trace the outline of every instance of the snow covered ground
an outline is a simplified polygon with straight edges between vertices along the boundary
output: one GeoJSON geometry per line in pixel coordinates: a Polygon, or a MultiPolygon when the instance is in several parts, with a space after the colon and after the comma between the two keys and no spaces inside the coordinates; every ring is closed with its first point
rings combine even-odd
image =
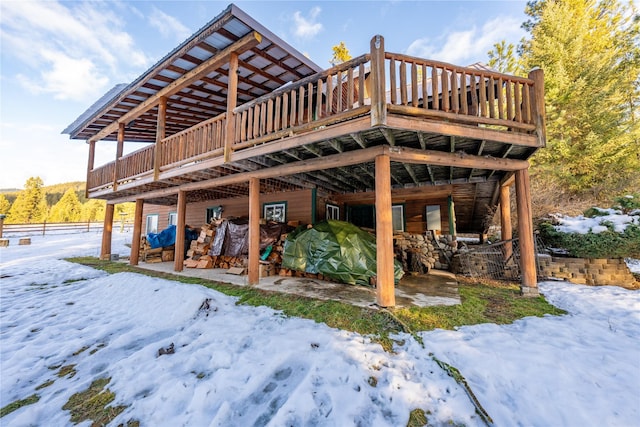
{"type": "MultiPolygon", "coordinates": [[[[152,426],[310,426],[404,426],[412,409],[423,408],[432,425],[483,425],[466,393],[432,361],[429,352],[459,369],[497,426],[632,426],[640,424],[640,292],[614,287],[589,287],[559,282],[542,282],[539,287],[549,301],[569,312],[567,316],[522,319],[511,325],[480,325],[421,333],[425,349],[409,336],[399,336],[404,342],[393,355],[358,334],[336,330],[312,321],[286,317],[271,308],[235,306],[235,299],[205,288],[129,273],[111,275],[60,260],[73,255],[98,255],[101,237],[98,233],[33,237],[31,246],[0,247],[0,407],[36,393],[42,398],[0,419],[2,426],[70,425],[69,412],[61,409],[71,395],[84,390],[97,378],[111,377],[108,387],[117,395],[113,405],[130,405],[111,425],[135,419],[152,426]],[[75,364],[76,375],[59,378],[55,366],[75,364]],[[158,350],[173,343],[176,353],[158,356],[158,350]],[[51,386],[35,391],[46,380],[56,380],[51,386]],[[206,299],[209,307],[200,309],[206,299]]],[[[112,253],[128,254],[123,244],[131,236],[115,234],[112,253]]]]}

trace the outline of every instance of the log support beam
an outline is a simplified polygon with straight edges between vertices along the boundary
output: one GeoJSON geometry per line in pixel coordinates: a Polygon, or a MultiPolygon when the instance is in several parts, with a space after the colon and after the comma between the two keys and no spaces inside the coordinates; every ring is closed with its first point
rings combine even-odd
{"type": "Polygon", "coordinates": [[[143,199],[136,199],[135,204],[134,224],[133,231],[131,247],[130,261],[130,265],[138,265],[139,259],[140,243],[142,227],[143,209],[144,203],[143,199]]]}
{"type": "Polygon", "coordinates": [[[162,141],[165,137],[167,97],[160,97],[158,108],[157,121],[156,136],[156,140],[154,154],[154,181],[158,180],[159,175],[160,171],[162,152],[162,141]]]}
{"type": "Polygon", "coordinates": [[[532,101],[531,103],[532,107],[532,113],[536,129],[536,133],[538,140],[538,147],[546,147],[546,120],[545,103],[544,99],[545,95],[544,78],[544,74],[543,70],[539,68],[535,68],[529,73],[528,78],[534,81],[534,84],[530,92],[532,101]]]}
{"type": "Polygon", "coordinates": [[[237,104],[238,82],[238,52],[231,52],[229,60],[229,71],[227,97],[227,109],[225,127],[224,162],[228,162],[231,160],[231,156],[235,135],[235,117],[234,110],[237,104]]]}
{"type": "Polygon", "coordinates": [[[94,167],[95,159],[95,155],[96,141],[89,141],[89,151],[87,169],[87,175],[85,189],[85,198],[90,197],[88,192],[90,183],[91,182],[90,177],[92,171],[94,167]]]}
{"type": "Polygon", "coordinates": [[[102,240],[100,258],[102,260],[109,260],[111,255],[112,234],[114,211],[114,204],[107,204],[105,210],[105,215],[103,227],[102,240]]]}
{"type": "Polygon", "coordinates": [[[185,250],[185,237],[186,215],[186,191],[178,191],[177,214],[176,237],[175,243],[174,260],[174,271],[179,272],[183,270],[185,250]]]}
{"type": "Polygon", "coordinates": [[[390,157],[387,155],[380,155],[375,158],[375,191],[376,235],[377,272],[376,279],[376,296],[377,304],[382,307],[391,307],[395,305],[394,263],[393,240],[392,208],[391,187],[390,157]]]}
{"type": "Polygon", "coordinates": [[[512,242],[509,241],[513,238],[511,217],[510,194],[510,189],[508,185],[502,185],[500,188],[500,199],[499,203],[500,207],[501,235],[502,242],[506,240],[504,256],[505,261],[509,260],[512,256],[512,242]]]}
{"type": "Polygon", "coordinates": [[[516,193],[518,222],[518,227],[520,254],[521,270],[521,291],[524,296],[538,296],[535,248],[533,238],[533,227],[531,203],[529,176],[528,169],[522,169],[515,172],[516,193]]]}
{"type": "Polygon", "coordinates": [[[385,65],[384,38],[378,34],[371,39],[370,46],[371,56],[370,56],[372,84],[371,101],[371,126],[373,127],[387,124],[387,116],[385,80],[385,65]]]}
{"type": "Polygon", "coordinates": [[[259,265],[260,223],[260,180],[257,178],[250,178],[249,183],[249,248],[248,271],[248,285],[254,285],[258,283],[259,279],[259,265]]]}
{"type": "Polygon", "coordinates": [[[118,179],[118,174],[119,160],[122,156],[124,147],[125,127],[124,123],[120,123],[119,125],[117,137],[117,144],[115,161],[114,168],[113,187],[113,191],[117,191],[118,179]]]}

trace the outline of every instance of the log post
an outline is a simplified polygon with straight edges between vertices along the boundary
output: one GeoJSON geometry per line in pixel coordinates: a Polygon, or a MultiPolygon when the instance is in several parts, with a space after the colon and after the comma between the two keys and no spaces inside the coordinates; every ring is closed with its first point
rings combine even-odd
{"type": "Polygon", "coordinates": [[[114,212],[114,204],[107,204],[105,210],[105,215],[103,228],[101,249],[100,260],[109,260],[111,254],[112,232],[114,212]]]}
{"type": "Polygon", "coordinates": [[[530,93],[531,112],[536,126],[536,132],[538,139],[539,147],[546,147],[546,123],[545,100],[544,73],[542,69],[538,68],[534,68],[528,75],[528,78],[535,81],[530,93]]]}
{"type": "Polygon", "coordinates": [[[238,52],[233,52],[230,54],[229,63],[228,87],[227,94],[227,106],[225,126],[224,159],[225,163],[230,161],[235,137],[235,117],[234,110],[237,104],[238,69],[238,52]]]}
{"type": "Polygon", "coordinates": [[[390,159],[388,155],[385,154],[375,157],[375,202],[376,224],[376,249],[377,265],[376,294],[377,304],[382,307],[390,307],[395,306],[394,261],[391,186],[390,159]]]}
{"type": "Polygon", "coordinates": [[[520,254],[521,270],[521,291],[524,296],[538,296],[535,251],[533,239],[533,227],[531,203],[529,176],[528,169],[523,169],[515,172],[516,193],[518,222],[518,227],[520,254]]]}
{"type": "Polygon", "coordinates": [[[88,189],[91,181],[90,179],[91,173],[94,167],[95,157],[95,147],[96,141],[89,141],[89,149],[87,169],[87,175],[85,187],[85,198],[89,197],[88,189]]]}
{"type": "Polygon", "coordinates": [[[508,185],[502,185],[500,188],[500,209],[501,231],[501,239],[506,242],[505,245],[504,257],[505,261],[512,257],[512,242],[510,241],[513,237],[512,230],[511,214],[510,199],[510,189],[508,185]]]}
{"type": "Polygon", "coordinates": [[[174,255],[174,271],[178,272],[183,270],[185,247],[185,237],[186,215],[186,192],[182,190],[178,192],[177,213],[176,235],[174,255]]]}
{"type": "Polygon", "coordinates": [[[123,153],[123,149],[125,132],[125,127],[124,123],[119,123],[119,127],[117,137],[117,141],[116,156],[114,166],[113,191],[117,191],[118,178],[118,174],[119,160],[123,153]]]}
{"type": "Polygon", "coordinates": [[[449,195],[447,199],[448,206],[449,230],[449,234],[452,236],[456,236],[457,232],[456,221],[455,210],[455,206],[454,201],[452,195],[449,195]]]}
{"type": "Polygon", "coordinates": [[[259,281],[259,263],[260,223],[260,180],[257,178],[251,178],[249,182],[249,248],[248,271],[248,285],[256,285],[259,281]]]}
{"type": "MultiPolygon", "coordinates": [[[[372,81],[371,90],[371,127],[385,125],[387,120],[386,99],[385,64],[384,38],[381,35],[376,35],[371,39],[370,46],[371,55],[370,57],[372,81]]],[[[395,85],[395,82],[390,83],[395,85]]]]}
{"type": "Polygon", "coordinates": [[[162,141],[165,137],[166,114],[167,98],[166,96],[161,96],[159,100],[157,116],[156,142],[154,152],[154,180],[158,179],[160,171],[162,152],[162,141]]]}
{"type": "Polygon", "coordinates": [[[0,238],[3,238],[3,231],[4,221],[6,217],[6,215],[4,214],[0,214],[0,238]]]}
{"type": "Polygon", "coordinates": [[[132,236],[131,252],[130,257],[130,265],[138,265],[139,258],[140,244],[142,226],[142,222],[144,201],[143,199],[136,199],[135,211],[134,218],[134,224],[132,236]]]}

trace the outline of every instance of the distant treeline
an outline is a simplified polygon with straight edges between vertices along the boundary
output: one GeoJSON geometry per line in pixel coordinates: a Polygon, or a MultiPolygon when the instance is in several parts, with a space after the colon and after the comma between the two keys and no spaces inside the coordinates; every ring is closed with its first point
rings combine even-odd
{"type": "MultiPolygon", "coordinates": [[[[100,221],[104,220],[106,202],[102,200],[85,198],[85,182],[71,182],[45,186],[40,177],[31,177],[27,181],[23,190],[0,190],[0,213],[6,216],[5,222],[10,223],[72,222],[85,221],[100,221]]],[[[116,205],[116,218],[128,219],[133,217],[135,204],[130,203],[116,205]]]]}

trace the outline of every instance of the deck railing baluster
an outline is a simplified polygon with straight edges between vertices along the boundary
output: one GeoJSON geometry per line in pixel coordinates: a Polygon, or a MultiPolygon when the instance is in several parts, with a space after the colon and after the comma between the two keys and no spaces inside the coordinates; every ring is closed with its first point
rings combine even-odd
{"type": "Polygon", "coordinates": [[[456,71],[452,69],[451,78],[451,108],[454,113],[459,113],[459,97],[458,80],[458,76],[456,71]]]}
{"type": "Polygon", "coordinates": [[[407,86],[407,77],[406,62],[402,59],[400,62],[400,101],[401,105],[408,105],[407,86]]]}
{"type": "Polygon", "coordinates": [[[449,73],[447,69],[443,68],[441,77],[442,97],[442,110],[446,112],[450,111],[449,78],[449,73]]]}
{"type": "Polygon", "coordinates": [[[522,122],[522,107],[520,98],[521,96],[521,90],[520,85],[518,82],[514,82],[514,91],[515,99],[514,97],[515,109],[515,120],[520,123],[522,122]]]}
{"type": "Polygon", "coordinates": [[[431,83],[432,81],[432,110],[440,110],[439,93],[439,70],[436,66],[432,66],[431,83]]]}

